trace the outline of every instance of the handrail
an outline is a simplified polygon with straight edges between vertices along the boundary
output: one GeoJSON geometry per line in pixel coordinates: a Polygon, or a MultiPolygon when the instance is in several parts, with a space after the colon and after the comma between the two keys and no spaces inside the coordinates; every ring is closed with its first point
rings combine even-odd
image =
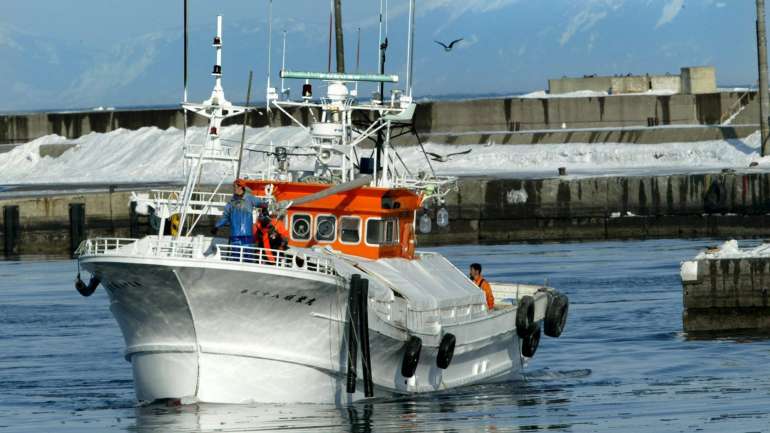
{"type": "Polygon", "coordinates": [[[141,239],[119,238],[95,238],[82,241],[74,255],[79,258],[93,256],[114,256],[164,258],[175,258],[212,261],[234,262],[250,265],[275,267],[279,268],[318,273],[333,276],[337,275],[333,261],[328,258],[300,252],[277,250],[245,246],[217,244],[215,249],[211,250],[211,243],[205,241],[204,237],[184,238],[177,239],[166,237],[148,237],[141,239]]]}

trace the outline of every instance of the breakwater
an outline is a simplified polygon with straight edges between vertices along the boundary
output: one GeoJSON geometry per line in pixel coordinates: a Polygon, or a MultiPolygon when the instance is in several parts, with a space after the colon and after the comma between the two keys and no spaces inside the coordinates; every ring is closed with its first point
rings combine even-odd
{"type": "MultiPolygon", "coordinates": [[[[724,91],[710,94],[690,95],[657,95],[647,94],[592,97],[524,98],[518,97],[479,99],[456,101],[430,101],[418,103],[414,119],[415,130],[436,143],[458,144],[483,143],[523,144],[585,142],[658,143],[744,137],[757,128],[749,126],[758,120],[758,103],[755,92],[724,91]],[[709,126],[703,130],[693,126],[709,126]]],[[[119,128],[136,129],[147,126],[184,128],[184,114],[177,107],[167,109],[109,110],[81,112],[12,114],[0,116],[0,144],[23,143],[52,133],[72,139],[93,132],[108,132],[119,128]]],[[[248,124],[254,127],[291,125],[291,119],[277,110],[260,109],[250,114],[248,124]]],[[[299,120],[307,124],[311,117],[309,111],[297,109],[290,113],[299,120]]],[[[397,142],[405,144],[415,144],[415,137],[406,134],[397,142]]],[[[188,115],[188,125],[202,125],[201,120],[188,115]]],[[[241,116],[225,120],[225,124],[243,123],[241,116]]],[[[5,145],[0,151],[11,148],[5,145]]]]}
{"type": "MultiPolygon", "coordinates": [[[[475,243],[577,241],[611,239],[690,238],[705,237],[770,237],[770,173],[748,170],[741,172],[647,176],[619,176],[584,178],[563,177],[534,179],[462,178],[457,191],[447,196],[446,205],[450,215],[450,225],[442,229],[434,224],[431,233],[417,235],[421,246],[475,243]]],[[[67,254],[83,238],[98,236],[136,237],[153,231],[148,218],[135,215],[129,204],[130,192],[112,187],[96,192],[7,197],[0,199],[0,208],[4,208],[1,235],[3,245],[12,245],[11,254],[67,254]]],[[[199,228],[206,234],[211,221],[206,219],[199,228]]],[[[425,211],[435,218],[436,206],[425,211]]]]}

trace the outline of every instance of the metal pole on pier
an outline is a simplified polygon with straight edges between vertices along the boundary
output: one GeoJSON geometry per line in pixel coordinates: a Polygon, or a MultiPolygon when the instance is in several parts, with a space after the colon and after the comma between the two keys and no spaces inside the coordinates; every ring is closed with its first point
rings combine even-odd
{"type": "Polygon", "coordinates": [[[344,42],[342,22],[341,0],[334,0],[334,7],[336,47],[336,53],[337,73],[345,73],[344,42]]]}
{"type": "Polygon", "coordinates": [[[768,116],[770,113],[770,105],[768,99],[768,76],[767,53],[767,43],[765,25],[765,4],[764,0],[756,0],[757,17],[756,24],[757,37],[759,80],[760,116],[761,142],[761,155],[764,156],[770,155],[770,145],[769,140],[770,132],[770,128],[768,124],[768,116]]]}

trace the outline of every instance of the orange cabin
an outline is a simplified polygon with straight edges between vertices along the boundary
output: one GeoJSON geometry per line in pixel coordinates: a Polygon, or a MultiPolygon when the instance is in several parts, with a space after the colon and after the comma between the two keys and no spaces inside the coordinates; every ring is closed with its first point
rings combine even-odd
{"type": "MultiPolygon", "coordinates": [[[[413,258],[415,245],[414,227],[415,211],[421,206],[422,196],[408,190],[371,187],[363,187],[338,193],[315,201],[290,206],[284,221],[290,234],[289,245],[299,247],[327,246],[346,254],[372,259],[391,257],[413,258]]],[[[241,180],[242,184],[253,191],[254,195],[262,195],[267,185],[273,185],[273,195],[279,201],[293,200],[322,191],[332,185],[254,180],[241,180]]]]}

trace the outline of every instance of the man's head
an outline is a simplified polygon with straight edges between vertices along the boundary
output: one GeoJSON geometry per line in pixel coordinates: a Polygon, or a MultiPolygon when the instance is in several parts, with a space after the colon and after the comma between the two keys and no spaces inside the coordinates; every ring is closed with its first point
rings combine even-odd
{"type": "Polygon", "coordinates": [[[477,263],[472,263],[470,266],[470,275],[472,278],[476,278],[480,276],[481,276],[482,268],[481,264],[477,263]]]}
{"type": "Polygon", "coordinates": [[[237,181],[233,183],[233,191],[235,196],[242,197],[245,192],[245,188],[237,181]]]}

